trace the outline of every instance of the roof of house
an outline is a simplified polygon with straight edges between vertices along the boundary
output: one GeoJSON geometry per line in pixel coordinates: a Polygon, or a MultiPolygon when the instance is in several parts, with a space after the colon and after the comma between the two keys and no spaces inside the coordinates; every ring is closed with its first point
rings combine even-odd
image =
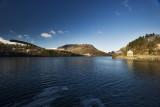
{"type": "Polygon", "coordinates": [[[134,52],[130,50],[126,53],[132,53],[134,52]]]}

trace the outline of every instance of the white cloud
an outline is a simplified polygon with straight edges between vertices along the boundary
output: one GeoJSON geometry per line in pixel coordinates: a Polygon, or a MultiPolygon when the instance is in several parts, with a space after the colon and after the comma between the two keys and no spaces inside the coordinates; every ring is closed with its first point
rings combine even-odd
{"type": "Polygon", "coordinates": [[[55,34],[57,33],[53,30],[51,30],[50,32],[51,34],[55,34]]]}
{"type": "Polygon", "coordinates": [[[18,38],[23,38],[23,36],[22,35],[18,35],[18,38]]]}
{"type": "Polygon", "coordinates": [[[97,31],[98,34],[102,34],[104,32],[100,31],[97,31]]]}
{"type": "Polygon", "coordinates": [[[42,37],[46,37],[47,38],[52,37],[50,34],[46,33],[42,33],[41,35],[42,37]]]}
{"type": "Polygon", "coordinates": [[[128,0],[124,0],[123,5],[127,8],[128,8],[129,11],[132,11],[132,9],[130,5],[129,4],[128,0]]]}
{"type": "Polygon", "coordinates": [[[63,34],[64,32],[61,30],[57,31],[59,34],[63,34]]]}
{"type": "Polygon", "coordinates": [[[119,13],[118,11],[114,13],[118,16],[120,15],[120,12],[119,13]]]}
{"type": "Polygon", "coordinates": [[[34,41],[30,41],[33,43],[34,43],[34,41]]]}
{"type": "Polygon", "coordinates": [[[29,37],[29,35],[24,35],[24,37],[29,37]]]}

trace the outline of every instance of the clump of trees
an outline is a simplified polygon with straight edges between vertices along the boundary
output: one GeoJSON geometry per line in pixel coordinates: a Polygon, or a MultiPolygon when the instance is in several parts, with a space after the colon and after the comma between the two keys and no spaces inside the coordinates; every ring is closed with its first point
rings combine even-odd
{"type": "Polygon", "coordinates": [[[41,48],[33,44],[26,42],[18,40],[11,39],[10,42],[14,42],[24,44],[33,48],[41,48]]]}

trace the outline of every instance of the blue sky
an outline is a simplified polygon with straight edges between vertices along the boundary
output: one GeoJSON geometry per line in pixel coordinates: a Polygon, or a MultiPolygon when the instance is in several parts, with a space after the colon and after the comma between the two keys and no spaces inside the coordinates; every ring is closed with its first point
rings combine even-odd
{"type": "Polygon", "coordinates": [[[63,45],[68,44],[92,44],[97,48],[104,51],[108,51],[117,50],[126,45],[131,41],[140,36],[142,36],[148,33],[156,33],[160,34],[160,0],[0,0],[0,37],[8,40],[12,39],[16,39],[34,43],[35,44],[47,48],[56,48],[63,45]]]}

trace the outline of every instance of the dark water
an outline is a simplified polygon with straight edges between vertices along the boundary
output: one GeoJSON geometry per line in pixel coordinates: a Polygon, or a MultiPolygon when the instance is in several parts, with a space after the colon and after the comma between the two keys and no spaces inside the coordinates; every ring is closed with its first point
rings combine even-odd
{"type": "Polygon", "coordinates": [[[157,107],[160,106],[160,62],[129,61],[117,59],[113,59],[110,57],[72,57],[68,58],[0,58],[0,107],[6,106],[13,107],[63,107],[103,107],[107,106],[112,107],[123,106],[121,107],[127,106],[131,107],[132,106],[153,106],[157,107]]]}

